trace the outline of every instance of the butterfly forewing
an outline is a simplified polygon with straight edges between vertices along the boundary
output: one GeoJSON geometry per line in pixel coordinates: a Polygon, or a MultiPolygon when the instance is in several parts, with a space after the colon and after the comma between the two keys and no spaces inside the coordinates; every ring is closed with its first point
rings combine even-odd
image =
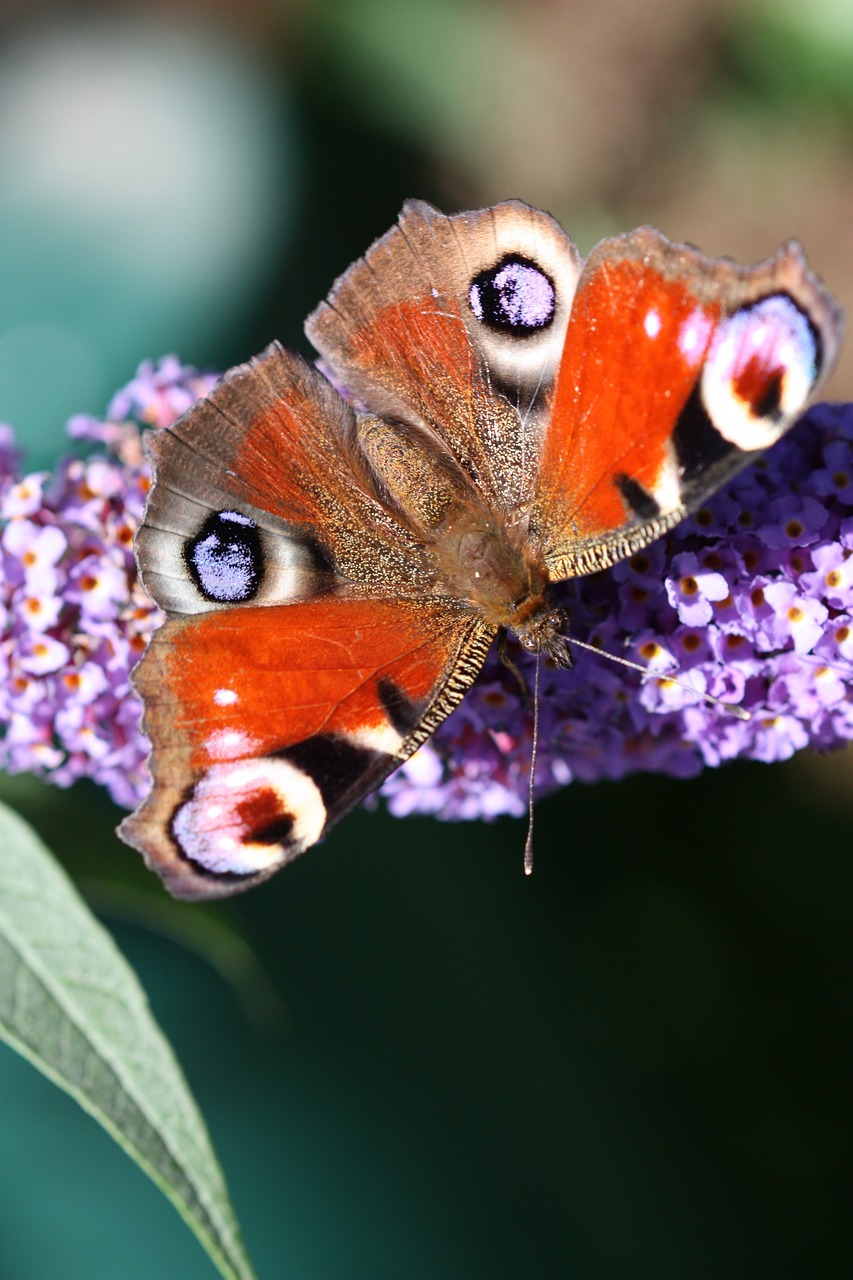
{"type": "Polygon", "coordinates": [[[541,457],[535,521],[554,578],[572,576],[611,564],[660,535],[788,429],[823,381],[838,352],[839,312],[821,283],[809,272],[798,245],[788,245],[767,262],[747,269],[727,260],[709,261],[693,248],[672,244],[651,228],[642,228],[629,235],[602,242],[589,258],[577,289],[553,397],[552,410],[541,457]]]}
{"type": "Polygon", "coordinates": [[[177,897],[210,897],[230,893],[262,880],[311,845],[406,758],[461,699],[482,664],[493,635],[469,611],[440,602],[395,600],[341,594],[282,606],[236,608],[169,623],[157,633],[136,672],[136,682],[146,706],[144,725],[153,743],[151,769],[156,785],[143,806],[122,825],[122,836],[143,851],[177,897]]]}

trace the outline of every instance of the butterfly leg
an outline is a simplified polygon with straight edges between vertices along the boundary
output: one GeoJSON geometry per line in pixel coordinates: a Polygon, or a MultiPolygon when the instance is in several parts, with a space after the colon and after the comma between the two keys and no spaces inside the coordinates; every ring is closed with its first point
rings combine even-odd
{"type": "Polygon", "coordinates": [[[533,705],[533,700],[531,690],[525,675],[511,656],[508,649],[508,632],[505,627],[498,632],[497,645],[497,653],[502,664],[513,676],[518,684],[525,709],[530,710],[533,705]]]}

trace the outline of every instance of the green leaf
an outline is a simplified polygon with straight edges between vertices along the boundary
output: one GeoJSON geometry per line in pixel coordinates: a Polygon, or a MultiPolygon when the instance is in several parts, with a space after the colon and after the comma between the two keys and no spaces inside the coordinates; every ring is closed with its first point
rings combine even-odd
{"type": "Polygon", "coordinates": [[[69,1093],[94,1116],[172,1201],[226,1280],[251,1280],[254,1274],[246,1255],[224,1182],[201,1117],[169,1045],[155,1023],[139,983],[111,939],[78,896],[70,881],[30,828],[13,812],[0,804],[0,1037],[69,1093]]]}

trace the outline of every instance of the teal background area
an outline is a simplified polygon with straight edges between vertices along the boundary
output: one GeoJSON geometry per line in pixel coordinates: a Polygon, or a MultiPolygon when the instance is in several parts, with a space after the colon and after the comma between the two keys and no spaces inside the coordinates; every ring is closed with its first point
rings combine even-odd
{"type": "MultiPolygon", "coordinates": [[[[208,1122],[260,1280],[744,1280],[853,1274],[850,1203],[853,1168],[853,854],[850,758],[728,768],[686,783],[653,776],[567,790],[536,807],[536,874],[522,876],[524,823],[450,825],[358,811],[320,847],[246,898],[209,908],[174,904],[112,831],[120,816],[93,785],[62,792],[29,779],[0,779],[0,794],[32,821],[96,907],[138,973],[208,1122]]],[[[756,260],[795,233],[849,310],[853,291],[853,38],[847,9],[831,1],[657,6],[623,2],[484,5],[480,0],[312,0],[57,7],[34,2],[0,15],[0,418],[16,423],[30,466],[51,465],[64,445],[64,417],[103,409],[140,360],[169,352],[220,370],[250,357],[276,337],[307,352],[301,323],[341,271],[393,222],[405,197],[427,197],[449,212],[515,195],[552,209],[587,251],[599,236],[649,221],[712,252],[756,260]],[[87,103],[98,129],[67,130],[87,103]],[[52,96],[62,68],[79,90],[52,96]]],[[[88,1116],[0,1045],[0,1280],[195,1280],[215,1272],[170,1205],[88,1116]]],[[[831,389],[838,398],[853,394],[849,359],[831,389]]]]}
{"type": "Polygon", "coordinates": [[[222,28],[130,5],[124,13],[100,14],[70,7],[41,22],[21,23],[0,46],[0,420],[15,424],[32,466],[46,466],[62,443],[64,419],[74,411],[102,414],[114,389],[131,378],[141,358],[174,351],[207,366],[228,358],[220,343],[244,324],[289,247],[300,185],[298,147],[287,101],[287,88],[260,49],[230,38],[222,28]]]}
{"type": "MultiPolygon", "coordinates": [[[[853,882],[848,825],[803,787],[792,767],[745,766],[682,783],[655,777],[568,791],[537,810],[537,867],[531,880],[522,875],[523,822],[453,826],[359,812],[264,889],[215,908],[177,906],[188,944],[169,936],[175,917],[152,918],[142,928],[104,916],[140,977],[208,1121],[259,1276],[330,1277],[580,1277],[584,1279],[844,1275],[850,1265],[851,1075],[850,997],[853,882]],[[190,945],[197,916],[212,918],[250,942],[264,1003],[249,1003],[190,945]]],[[[206,1276],[210,1266],[165,1200],[76,1106],[5,1049],[0,1052],[0,1242],[4,1280],[77,1276],[206,1276]]],[[[17,783],[17,802],[98,901],[97,849],[106,849],[130,885],[149,886],[133,854],[109,836],[114,813],[92,787],[68,795],[17,783]]]]}

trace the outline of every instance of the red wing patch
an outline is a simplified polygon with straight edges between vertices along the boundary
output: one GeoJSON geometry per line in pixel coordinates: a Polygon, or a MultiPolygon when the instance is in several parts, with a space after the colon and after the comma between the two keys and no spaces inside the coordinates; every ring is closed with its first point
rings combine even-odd
{"type": "Polygon", "coordinates": [[[591,255],[578,283],[553,396],[540,465],[534,522],[550,571],[557,579],[606,567],[662,534],[760,452],[774,443],[795,420],[830,367],[837,349],[838,317],[818,280],[810,274],[798,245],[791,243],[765,262],[746,268],[726,259],[711,261],[690,247],[672,244],[651,228],[644,228],[601,244],[591,255]]]}
{"type": "MultiPolygon", "coordinates": [[[[355,412],[316,370],[299,357],[274,344],[259,357],[230,371],[207,398],[195,404],[176,425],[154,437],[151,448],[156,474],[139,551],[144,580],[159,601],[156,574],[162,570],[164,540],[173,532],[180,535],[173,558],[179,564],[179,540],[196,533],[201,508],[215,512],[249,503],[252,519],[285,537],[289,531],[305,542],[316,538],[342,576],[354,581],[409,582],[417,562],[417,545],[377,500],[367,465],[353,445],[355,412]]],[[[166,609],[172,609],[168,582],[164,588],[166,609]]]]}
{"type": "Polygon", "coordinates": [[[680,497],[671,449],[674,427],[697,381],[719,313],[719,305],[699,303],[690,285],[665,279],[660,271],[639,260],[604,261],[595,271],[582,277],[575,298],[554,395],[551,420],[544,446],[539,486],[549,545],[555,547],[616,532],[635,521],[636,513],[624,495],[635,484],[662,510],[679,505],[680,497]]]}
{"type": "Polygon", "coordinates": [[[147,705],[144,725],[152,740],[153,793],[139,811],[123,824],[122,835],[142,851],[178,897],[209,896],[237,891],[267,876],[311,845],[414,750],[461,699],[479,670],[492,636],[471,613],[440,603],[331,597],[310,602],[226,610],[167,624],[156,636],[137,671],[136,684],[147,705]]]}

